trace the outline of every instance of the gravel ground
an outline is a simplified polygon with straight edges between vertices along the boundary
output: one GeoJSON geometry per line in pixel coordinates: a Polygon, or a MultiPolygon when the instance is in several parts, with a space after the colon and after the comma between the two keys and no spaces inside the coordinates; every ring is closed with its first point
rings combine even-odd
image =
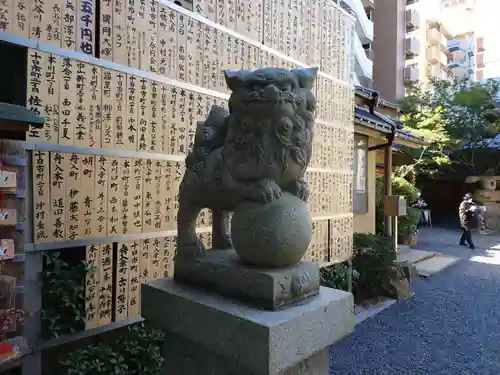
{"type": "Polygon", "coordinates": [[[422,234],[422,242],[418,249],[440,251],[447,254],[464,257],[461,261],[431,278],[418,280],[413,283],[413,289],[416,294],[411,300],[402,301],[356,327],[355,333],[332,347],[330,351],[330,375],[413,375],[426,374],[439,375],[500,374],[500,256],[496,260],[496,264],[488,264],[467,259],[472,256],[483,256],[492,259],[493,252],[484,251],[500,242],[500,237],[477,238],[478,245],[483,246],[474,252],[457,247],[457,231],[431,229],[422,234]],[[432,244],[431,238],[439,238],[438,243],[432,244]]]}

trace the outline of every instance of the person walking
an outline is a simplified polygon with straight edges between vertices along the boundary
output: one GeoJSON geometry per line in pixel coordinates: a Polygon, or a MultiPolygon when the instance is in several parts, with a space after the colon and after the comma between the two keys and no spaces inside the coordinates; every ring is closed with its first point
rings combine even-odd
{"type": "Polygon", "coordinates": [[[467,193],[464,197],[459,207],[459,215],[462,233],[459,244],[462,246],[466,246],[468,245],[470,249],[475,249],[475,246],[472,240],[471,235],[470,227],[472,223],[474,212],[473,202],[471,194],[467,193]]]}

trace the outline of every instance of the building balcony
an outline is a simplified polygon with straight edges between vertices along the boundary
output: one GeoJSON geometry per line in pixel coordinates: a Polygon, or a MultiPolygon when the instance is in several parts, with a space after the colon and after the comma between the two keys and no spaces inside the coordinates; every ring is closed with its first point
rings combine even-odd
{"type": "Polygon", "coordinates": [[[463,50],[463,49],[460,44],[460,41],[456,39],[455,39],[448,40],[447,45],[447,47],[449,52],[454,52],[459,50],[463,50]]]}
{"type": "Polygon", "coordinates": [[[420,26],[420,14],[414,9],[407,9],[405,12],[406,25],[407,29],[418,29],[420,26]]]}
{"type": "Polygon", "coordinates": [[[427,76],[434,79],[447,80],[450,78],[450,73],[443,67],[436,65],[427,68],[427,76]]]}
{"type": "Polygon", "coordinates": [[[439,70],[435,68],[437,67],[431,65],[427,67],[426,72],[427,77],[435,77],[438,71],[439,70]]]}
{"type": "Polygon", "coordinates": [[[452,69],[452,73],[454,77],[459,78],[463,78],[469,75],[467,73],[467,68],[463,67],[456,67],[452,69]]]}
{"type": "Polygon", "coordinates": [[[427,40],[429,44],[433,45],[438,44],[440,43],[442,34],[441,35],[440,31],[435,28],[429,28],[427,31],[427,40]]]}
{"type": "Polygon", "coordinates": [[[404,68],[404,82],[408,84],[416,82],[419,80],[419,71],[418,67],[414,66],[408,66],[404,68]]]}
{"type": "Polygon", "coordinates": [[[463,60],[466,58],[466,54],[464,50],[460,49],[456,50],[451,53],[451,59],[455,61],[455,60],[458,61],[463,60]]]}
{"type": "Polygon", "coordinates": [[[448,67],[448,68],[452,69],[459,68],[465,68],[470,66],[469,62],[466,60],[453,60],[449,62],[448,67]]]}
{"type": "Polygon", "coordinates": [[[365,50],[363,47],[359,38],[355,37],[354,40],[354,55],[355,59],[354,60],[355,64],[354,66],[356,75],[359,77],[365,77],[369,79],[373,78],[372,73],[373,75],[373,61],[369,59],[366,55],[365,50]]]}
{"type": "Polygon", "coordinates": [[[428,29],[427,32],[427,38],[428,44],[433,45],[439,45],[441,48],[446,49],[447,47],[447,41],[448,41],[445,35],[440,32],[437,28],[431,27],[433,28],[428,29]]]}
{"type": "Polygon", "coordinates": [[[484,38],[482,37],[478,37],[480,38],[476,38],[476,49],[479,54],[479,52],[483,52],[485,51],[484,44],[484,38]]]}
{"type": "Polygon", "coordinates": [[[485,67],[484,60],[484,55],[485,54],[481,53],[476,56],[476,62],[477,68],[483,68],[485,67]]]}
{"type": "Polygon", "coordinates": [[[447,57],[439,48],[435,47],[429,47],[427,51],[427,60],[433,64],[440,64],[444,66],[446,66],[448,62],[448,58],[447,57]]]}
{"type": "Polygon", "coordinates": [[[415,38],[411,37],[405,39],[404,48],[406,58],[412,58],[419,55],[420,53],[420,45],[419,41],[415,38]]]}
{"type": "Polygon", "coordinates": [[[373,21],[369,19],[365,11],[365,8],[360,0],[342,0],[340,3],[343,8],[347,10],[356,17],[356,32],[362,43],[362,44],[369,43],[373,41],[373,21]]]}

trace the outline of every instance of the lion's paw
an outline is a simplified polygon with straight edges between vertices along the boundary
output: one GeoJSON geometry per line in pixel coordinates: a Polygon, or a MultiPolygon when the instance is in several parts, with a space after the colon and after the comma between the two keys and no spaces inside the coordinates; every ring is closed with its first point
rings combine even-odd
{"type": "Polygon", "coordinates": [[[305,202],[307,202],[309,198],[309,190],[306,182],[304,181],[300,181],[300,180],[295,183],[295,190],[293,193],[299,198],[305,202]]]}
{"type": "Polygon", "coordinates": [[[295,181],[290,184],[286,186],[285,190],[296,196],[300,199],[307,203],[307,202],[309,198],[309,190],[306,182],[301,180],[297,180],[299,181],[295,181]]]}
{"type": "Polygon", "coordinates": [[[259,181],[258,192],[258,199],[265,203],[270,203],[277,199],[281,197],[282,191],[280,186],[273,180],[267,179],[259,181]]]}

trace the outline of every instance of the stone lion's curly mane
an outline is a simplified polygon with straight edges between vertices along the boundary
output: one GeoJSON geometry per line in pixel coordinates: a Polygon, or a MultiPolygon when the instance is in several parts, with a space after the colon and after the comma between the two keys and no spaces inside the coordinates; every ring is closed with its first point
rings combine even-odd
{"type": "MultiPolygon", "coordinates": [[[[264,111],[260,113],[245,111],[249,99],[254,98],[258,101],[258,91],[270,84],[277,83],[257,74],[249,79],[247,84],[232,93],[229,100],[230,115],[227,119],[227,136],[225,144],[225,158],[235,158],[242,160],[254,159],[261,165],[278,165],[286,169],[290,158],[303,169],[308,165],[312,150],[312,139],[314,120],[315,100],[310,89],[301,87],[293,73],[289,71],[282,78],[291,82],[292,86],[292,91],[285,90],[281,92],[281,98],[286,101],[287,110],[283,109],[281,116],[291,120],[292,127],[281,127],[279,119],[279,105],[275,102],[269,101],[269,111],[264,111]],[[276,115],[270,119],[268,113],[276,110],[276,115]],[[273,143],[274,147],[264,147],[266,142],[273,143]]],[[[261,102],[259,108],[267,106],[261,102]]]]}

